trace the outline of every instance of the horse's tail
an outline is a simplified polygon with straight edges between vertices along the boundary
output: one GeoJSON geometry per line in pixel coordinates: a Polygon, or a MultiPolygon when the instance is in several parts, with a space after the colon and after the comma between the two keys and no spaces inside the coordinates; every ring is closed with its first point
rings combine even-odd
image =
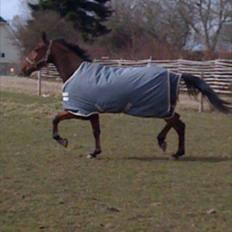
{"type": "Polygon", "coordinates": [[[182,74],[182,79],[183,79],[185,83],[189,94],[194,95],[195,95],[200,91],[203,95],[207,97],[209,101],[215,108],[224,113],[232,113],[232,109],[230,103],[219,98],[219,97],[211,87],[202,79],[201,79],[198,77],[188,74],[182,74]]]}

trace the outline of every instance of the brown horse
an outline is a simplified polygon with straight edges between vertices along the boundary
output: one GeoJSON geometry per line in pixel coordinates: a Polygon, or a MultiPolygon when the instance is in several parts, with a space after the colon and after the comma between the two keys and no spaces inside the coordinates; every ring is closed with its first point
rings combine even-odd
{"type": "MultiPolygon", "coordinates": [[[[64,40],[48,40],[46,34],[43,33],[41,42],[37,44],[35,48],[30,52],[23,62],[22,70],[25,75],[29,75],[34,71],[38,70],[48,63],[53,63],[56,67],[63,81],[66,82],[78,68],[83,61],[91,61],[84,51],[79,46],[65,42],[64,40]]],[[[95,141],[95,150],[89,154],[87,158],[94,158],[101,153],[100,131],[99,114],[93,114],[88,117],[79,116],[67,111],[61,111],[53,118],[53,137],[57,142],[65,147],[68,147],[68,140],[61,137],[58,131],[58,125],[62,120],[77,118],[75,119],[89,120],[91,124],[95,141]]],[[[174,112],[175,104],[173,104],[171,109],[172,113],[172,117],[164,120],[166,121],[166,125],[157,136],[158,144],[163,151],[165,151],[167,145],[165,140],[168,132],[172,128],[177,132],[178,138],[178,147],[177,152],[172,156],[177,159],[185,153],[185,124],[180,119],[180,115],[174,112]]],[[[208,98],[209,102],[217,109],[225,113],[231,112],[231,109],[227,102],[220,99],[217,95],[204,81],[197,77],[187,74],[182,74],[181,78],[185,83],[190,93],[195,94],[199,91],[208,98]]]]}

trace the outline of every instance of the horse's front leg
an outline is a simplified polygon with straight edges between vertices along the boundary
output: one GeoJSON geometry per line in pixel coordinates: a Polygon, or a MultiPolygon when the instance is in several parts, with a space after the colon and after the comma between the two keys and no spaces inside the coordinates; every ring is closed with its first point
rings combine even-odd
{"type": "Polygon", "coordinates": [[[61,111],[63,112],[56,113],[58,114],[54,117],[52,123],[53,121],[53,135],[52,133],[53,139],[54,139],[60,144],[64,146],[65,147],[69,146],[68,145],[68,140],[64,138],[63,138],[59,135],[58,126],[59,123],[64,120],[69,119],[75,118],[75,115],[72,114],[66,111],[61,111]]]}
{"type": "Polygon", "coordinates": [[[88,158],[97,158],[95,157],[101,153],[101,149],[100,134],[100,128],[99,115],[97,114],[90,116],[90,120],[91,124],[94,137],[95,141],[95,147],[94,151],[90,153],[87,157],[88,158]]]}

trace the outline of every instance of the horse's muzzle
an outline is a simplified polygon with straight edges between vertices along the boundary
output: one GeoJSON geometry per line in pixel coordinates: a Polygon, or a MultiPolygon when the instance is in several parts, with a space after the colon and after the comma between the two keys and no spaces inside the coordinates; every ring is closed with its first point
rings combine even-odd
{"type": "Polygon", "coordinates": [[[22,75],[26,76],[30,76],[31,73],[36,70],[35,68],[25,67],[27,66],[23,67],[22,66],[21,73],[22,75]]]}

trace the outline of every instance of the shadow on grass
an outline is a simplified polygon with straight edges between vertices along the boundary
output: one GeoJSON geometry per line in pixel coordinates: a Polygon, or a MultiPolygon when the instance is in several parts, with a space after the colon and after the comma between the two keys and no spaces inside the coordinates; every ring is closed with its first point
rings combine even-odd
{"type": "Polygon", "coordinates": [[[190,157],[186,156],[188,157],[184,157],[179,160],[180,161],[184,161],[182,162],[188,161],[192,161],[207,162],[215,163],[216,162],[231,161],[232,161],[232,157],[214,157],[216,156],[212,157],[203,157],[205,156],[199,157],[201,156],[196,157],[188,156],[190,157]]]}
{"type": "MultiPolygon", "coordinates": [[[[232,157],[202,157],[184,156],[186,157],[182,157],[178,160],[175,160],[178,162],[195,162],[193,161],[200,162],[206,162],[213,163],[227,161],[232,161],[232,157]]],[[[114,159],[107,158],[107,160],[130,160],[145,161],[143,162],[149,161],[147,162],[156,161],[168,161],[170,160],[176,161],[171,158],[171,157],[158,156],[160,157],[154,156],[148,156],[140,157],[130,156],[132,157],[118,158],[112,158],[114,159]]],[[[106,158],[101,158],[102,160],[106,160],[106,158]]]]}

